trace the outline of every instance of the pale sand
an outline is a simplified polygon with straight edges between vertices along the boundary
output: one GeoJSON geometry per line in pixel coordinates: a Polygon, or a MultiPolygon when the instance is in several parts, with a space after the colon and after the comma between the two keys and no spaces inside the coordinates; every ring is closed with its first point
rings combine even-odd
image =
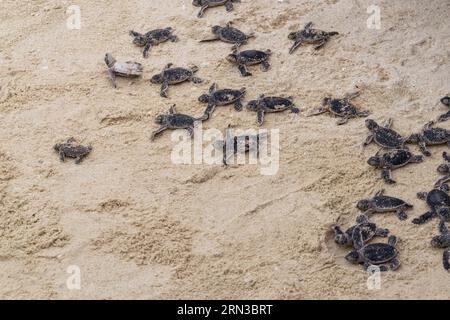
{"type": "MultiPolygon", "coordinates": [[[[386,187],[388,194],[398,196],[414,204],[409,220],[401,223],[393,214],[375,216],[373,220],[399,237],[401,269],[383,274],[381,290],[371,291],[366,288],[367,273],[343,260],[346,251],[337,248],[329,231],[333,223],[349,224],[357,217],[356,201],[385,187],[377,172],[368,167],[365,160],[379,149],[373,145],[362,151],[361,144],[367,134],[363,119],[354,119],[344,126],[335,126],[336,119],[325,115],[306,119],[305,112],[316,106],[327,93],[338,97],[359,86],[363,93],[355,101],[361,108],[369,109],[376,120],[394,117],[394,128],[405,135],[419,128],[427,121],[448,110],[438,100],[449,91],[449,1],[268,0],[242,1],[231,14],[222,7],[208,10],[203,20],[195,18],[198,11],[188,0],[118,1],[30,1],[26,4],[3,0],[0,5],[0,169],[0,298],[138,298],[149,299],[186,298],[302,299],[309,298],[449,298],[449,274],[442,269],[441,250],[431,249],[429,241],[437,232],[436,221],[417,228],[410,219],[426,211],[425,203],[415,198],[416,191],[427,191],[438,176],[436,170],[444,146],[432,148],[433,156],[421,164],[408,166],[394,173],[397,185],[386,187]],[[183,166],[171,164],[170,155],[173,144],[167,131],[153,143],[149,142],[154,117],[175,102],[181,112],[200,116],[204,106],[196,100],[215,80],[222,87],[248,87],[246,102],[262,93],[293,95],[302,112],[298,117],[290,113],[267,115],[264,127],[281,129],[280,171],[274,176],[261,176],[258,166],[183,166]],[[266,74],[252,67],[253,77],[241,78],[236,68],[225,60],[231,46],[222,42],[201,44],[197,41],[210,35],[210,26],[231,20],[242,30],[257,34],[244,48],[272,49],[271,68],[266,74]],[[160,99],[158,86],[148,84],[148,79],[169,62],[182,66],[193,63],[201,67],[197,75],[206,81],[200,85],[185,84],[169,88],[170,99],[160,99]],[[286,36],[312,20],[318,28],[341,32],[317,53],[311,46],[302,46],[292,57],[287,53],[292,43],[286,36]],[[134,81],[119,79],[117,91],[111,87],[102,57],[108,50],[120,59],[134,59],[144,64],[144,79],[134,81]],[[133,46],[127,30],[143,31],[171,25],[181,41],[153,47],[148,60],[141,57],[141,49],[133,46]],[[72,135],[95,149],[79,167],[70,160],[62,164],[52,149],[53,144],[72,135]],[[66,29],[66,8],[73,3],[81,7],[81,30],[66,29]],[[367,29],[367,7],[374,2],[381,7],[382,30],[367,29]],[[67,269],[71,264],[81,267],[81,290],[66,289],[67,269]]],[[[255,113],[247,111],[237,114],[231,107],[219,108],[205,127],[223,130],[230,122],[237,128],[255,128],[255,113]]]]}

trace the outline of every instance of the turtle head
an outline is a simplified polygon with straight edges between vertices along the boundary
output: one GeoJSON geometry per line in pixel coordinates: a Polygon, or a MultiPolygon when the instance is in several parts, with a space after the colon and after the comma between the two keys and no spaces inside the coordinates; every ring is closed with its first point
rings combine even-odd
{"type": "Polygon", "coordinates": [[[151,77],[150,82],[155,84],[159,84],[163,83],[163,76],[161,74],[157,74],[151,77]]]}
{"type": "Polygon", "coordinates": [[[257,111],[258,107],[258,101],[256,100],[252,100],[250,101],[249,101],[247,105],[247,109],[251,111],[257,111]]]}
{"type": "Polygon", "coordinates": [[[194,6],[202,6],[203,4],[203,0],[193,0],[192,3],[194,6]]]}
{"type": "Polygon", "coordinates": [[[220,32],[222,29],[222,27],[218,25],[216,25],[211,28],[212,29],[212,33],[215,34],[221,33],[220,32]]]}
{"type": "Polygon", "coordinates": [[[168,116],[166,115],[158,115],[155,119],[155,123],[161,125],[165,124],[167,122],[168,118],[168,116]]]}
{"type": "Polygon", "coordinates": [[[365,119],[365,124],[368,129],[372,131],[373,130],[374,130],[380,126],[375,122],[375,121],[371,119],[367,119],[366,121],[365,119]]]}
{"type": "Polygon", "coordinates": [[[139,46],[145,46],[147,43],[147,39],[144,35],[138,34],[136,35],[134,35],[133,44],[139,46]]]}
{"type": "Polygon", "coordinates": [[[345,256],[345,259],[351,263],[357,264],[359,261],[359,255],[357,251],[355,250],[353,251],[352,251],[345,256]]]}
{"type": "Polygon", "coordinates": [[[59,144],[55,144],[53,148],[54,150],[59,152],[60,148],[61,148],[61,144],[57,143],[59,144]]]}
{"type": "Polygon", "coordinates": [[[210,95],[206,94],[201,95],[198,99],[200,102],[204,103],[208,103],[210,100],[210,95]]]}
{"type": "Polygon", "coordinates": [[[418,134],[413,134],[411,135],[407,138],[406,143],[419,143],[420,139],[420,135],[418,134]]]}
{"type": "Polygon", "coordinates": [[[446,242],[446,237],[442,235],[436,235],[438,236],[434,236],[431,241],[431,245],[436,248],[444,248],[448,246],[447,240],[446,242]]]}
{"type": "Polygon", "coordinates": [[[371,207],[371,203],[370,200],[364,199],[359,201],[358,200],[357,207],[358,209],[362,211],[366,211],[371,207]]]}
{"type": "Polygon", "coordinates": [[[447,105],[445,106],[450,106],[450,98],[449,96],[445,96],[447,97],[444,97],[440,100],[442,104],[447,105]]]}
{"type": "Polygon", "coordinates": [[[373,156],[369,158],[367,162],[370,166],[377,167],[383,166],[382,165],[382,158],[378,156],[373,156]]]}
{"type": "Polygon", "coordinates": [[[450,166],[447,164],[442,164],[438,166],[437,171],[442,174],[448,174],[450,171],[450,166]]]}
{"type": "Polygon", "coordinates": [[[322,106],[325,106],[329,104],[329,102],[333,99],[330,97],[325,97],[322,101],[322,106]]]}
{"type": "Polygon", "coordinates": [[[295,40],[297,36],[297,32],[291,32],[290,34],[289,32],[288,39],[293,40],[295,40]]]}
{"type": "Polygon", "coordinates": [[[342,246],[347,245],[349,242],[348,235],[342,232],[340,228],[338,226],[334,226],[333,229],[335,233],[335,237],[334,239],[336,243],[342,246]]]}
{"type": "Polygon", "coordinates": [[[230,54],[225,58],[230,62],[235,63],[238,61],[238,57],[236,52],[234,52],[230,54]]]}
{"type": "Polygon", "coordinates": [[[105,62],[108,67],[112,67],[115,63],[117,61],[113,58],[112,54],[108,53],[106,53],[105,56],[104,60],[105,62]]]}

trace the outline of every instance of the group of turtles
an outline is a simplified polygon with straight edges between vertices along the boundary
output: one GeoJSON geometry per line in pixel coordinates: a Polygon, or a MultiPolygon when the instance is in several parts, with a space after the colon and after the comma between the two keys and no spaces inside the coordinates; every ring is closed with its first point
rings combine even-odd
{"type": "MultiPolygon", "coordinates": [[[[382,271],[387,271],[386,263],[390,263],[392,270],[396,270],[400,265],[397,255],[399,251],[395,248],[396,236],[390,236],[387,243],[378,242],[369,243],[375,237],[385,237],[389,236],[389,230],[378,227],[369,221],[369,214],[373,213],[394,212],[400,220],[406,220],[408,217],[405,211],[413,206],[400,199],[384,195],[384,190],[380,190],[373,198],[358,201],[356,207],[363,212],[356,220],[356,224],[344,231],[337,225],[332,226],[335,236],[335,242],[342,246],[353,247],[352,251],[346,255],[346,261],[363,264],[365,270],[375,270],[370,268],[375,265],[382,271]]],[[[381,147],[377,154],[369,158],[368,164],[382,171],[381,176],[385,183],[390,184],[396,183],[391,176],[391,171],[411,163],[419,163],[423,161],[422,155],[414,155],[405,144],[417,144],[423,155],[431,156],[428,146],[446,144],[450,147],[450,130],[434,127],[434,123],[445,121],[450,117],[450,111],[438,117],[437,121],[432,121],[425,124],[421,131],[405,138],[393,129],[391,119],[380,125],[371,119],[366,119],[366,126],[370,133],[363,145],[366,146],[373,142],[381,147]]],[[[419,225],[426,223],[434,217],[439,217],[439,235],[434,236],[430,242],[433,247],[444,249],[443,258],[443,265],[446,270],[450,270],[450,232],[446,223],[450,221],[450,204],[449,187],[447,183],[450,179],[450,157],[445,151],[442,156],[446,162],[438,166],[437,170],[445,176],[436,181],[431,191],[418,193],[417,198],[426,201],[429,211],[412,220],[412,223],[419,225]]],[[[445,105],[450,107],[450,97],[446,96],[440,100],[445,105]]]]}
{"type": "MultiPolygon", "coordinates": [[[[386,243],[369,243],[375,237],[388,237],[389,230],[380,228],[369,220],[369,214],[380,212],[394,212],[401,221],[407,219],[406,210],[413,206],[400,199],[388,196],[381,189],[373,198],[361,200],[357,203],[357,208],[363,212],[356,220],[356,224],[345,231],[338,226],[333,226],[336,241],[339,245],[352,247],[352,251],[345,257],[349,262],[363,264],[366,270],[376,264],[382,272],[387,270],[386,263],[390,263],[392,270],[396,269],[401,265],[397,258],[396,237],[391,235],[386,243]]],[[[381,170],[381,175],[386,184],[396,183],[391,176],[391,171],[409,164],[424,161],[422,156],[411,153],[405,144],[417,144],[424,156],[431,156],[427,146],[441,144],[450,144],[450,130],[434,127],[435,122],[427,123],[420,132],[405,138],[392,129],[392,119],[381,125],[368,118],[365,122],[370,134],[364,143],[364,147],[373,142],[383,148],[368,160],[368,164],[381,170]]],[[[151,141],[160,133],[168,129],[186,129],[192,137],[195,122],[209,120],[217,106],[232,105],[237,112],[243,109],[242,99],[246,93],[246,88],[236,89],[221,89],[214,82],[208,92],[198,98],[199,102],[208,104],[201,117],[195,117],[177,112],[175,106],[171,106],[168,113],[156,116],[155,123],[160,126],[151,134],[151,141]]],[[[412,221],[416,224],[422,224],[436,216],[440,218],[439,228],[440,234],[434,237],[430,243],[435,247],[444,248],[443,263],[446,270],[450,269],[449,255],[450,233],[445,223],[450,220],[450,204],[449,187],[445,182],[450,181],[450,157],[445,152],[443,156],[447,163],[439,166],[438,171],[447,175],[437,181],[433,189],[427,193],[419,193],[418,197],[426,201],[430,210],[412,221]]],[[[202,43],[216,41],[221,41],[232,44],[232,52],[225,58],[237,66],[242,77],[252,76],[247,67],[260,64],[262,71],[269,71],[270,65],[271,50],[247,50],[242,51],[238,49],[256,35],[252,33],[247,34],[234,27],[230,21],[224,26],[212,26],[212,38],[201,40],[202,43]]],[[[360,93],[356,91],[341,98],[325,97],[321,105],[307,115],[312,116],[327,113],[339,118],[337,124],[342,125],[352,118],[369,116],[369,111],[359,109],[350,101],[360,93]]],[[[198,70],[197,66],[175,67],[169,62],[162,71],[151,78],[150,83],[161,85],[160,92],[161,97],[167,98],[169,86],[188,81],[198,85],[203,80],[195,75],[198,70]]],[[[265,113],[278,112],[289,110],[295,113],[299,112],[293,101],[293,97],[261,96],[247,103],[247,109],[256,112],[258,125],[263,125],[265,113]]],[[[294,42],[288,53],[293,54],[301,44],[314,44],[316,50],[322,48],[332,36],[338,35],[337,31],[328,32],[312,28],[312,23],[308,22],[302,30],[288,34],[288,38],[294,42]]],[[[175,42],[179,39],[170,28],[152,30],[144,34],[134,31],[129,32],[134,44],[143,48],[143,57],[147,58],[152,47],[164,42],[175,42]]],[[[132,61],[119,62],[108,52],[104,58],[112,84],[116,88],[116,77],[138,78],[142,76],[144,67],[140,63],[132,61]]],[[[73,137],[54,146],[62,162],[67,157],[75,158],[75,163],[79,163],[92,151],[92,147],[78,144],[73,137]]],[[[241,0],[193,0],[193,5],[201,7],[198,17],[203,17],[205,10],[211,7],[225,6],[227,11],[233,10],[233,3],[241,0]]],[[[450,118],[450,111],[438,117],[437,121],[441,122],[450,118]]],[[[440,102],[450,107],[450,97],[443,97],[440,102]]],[[[236,153],[236,137],[232,137],[231,142],[236,153]]],[[[250,139],[245,139],[246,144],[250,144],[250,139]]]]}

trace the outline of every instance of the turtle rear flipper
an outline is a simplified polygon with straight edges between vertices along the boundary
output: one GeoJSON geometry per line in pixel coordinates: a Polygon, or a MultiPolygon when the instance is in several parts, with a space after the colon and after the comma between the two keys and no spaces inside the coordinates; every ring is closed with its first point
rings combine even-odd
{"type": "Polygon", "coordinates": [[[450,250],[448,249],[446,249],[443,254],[443,265],[444,269],[448,271],[449,269],[450,271],[450,250]]]}

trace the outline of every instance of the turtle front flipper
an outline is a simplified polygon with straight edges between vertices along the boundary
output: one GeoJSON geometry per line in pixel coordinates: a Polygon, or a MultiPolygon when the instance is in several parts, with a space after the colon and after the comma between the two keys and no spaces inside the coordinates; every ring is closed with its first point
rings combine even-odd
{"type": "Polygon", "coordinates": [[[270,68],[270,64],[269,62],[265,60],[266,61],[262,61],[261,64],[261,69],[263,72],[267,72],[270,68]]]}
{"type": "Polygon", "coordinates": [[[372,143],[374,139],[374,135],[372,134],[370,134],[366,139],[364,143],[363,142],[363,146],[367,146],[372,143]]]}
{"type": "Polygon", "coordinates": [[[153,141],[157,135],[164,131],[168,129],[168,127],[166,126],[161,126],[161,127],[152,132],[152,134],[150,140],[153,141]]]}
{"type": "Polygon", "coordinates": [[[327,112],[330,110],[326,107],[321,106],[316,108],[315,108],[307,114],[307,118],[308,117],[319,115],[327,112]]]}
{"type": "Polygon", "coordinates": [[[199,42],[203,43],[204,42],[209,42],[218,41],[221,39],[218,37],[214,37],[216,38],[211,38],[200,40],[199,42]]]}
{"type": "Polygon", "coordinates": [[[355,114],[359,117],[366,117],[370,115],[370,111],[366,110],[362,110],[364,111],[359,111],[355,114]]]}
{"type": "Polygon", "coordinates": [[[342,118],[337,121],[337,125],[343,125],[347,123],[348,123],[349,117],[344,117],[342,118]]]}
{"type": "Polygon", "coordinates": [[[167,93],[169,86],[168,82],[164,82],[161,87],[160,92],[160,96],[165,98],[169,98],[168,97],[167,93]]]}
{"type": "Polygon", "coordinates": [[[238,112],[242,111],[243,107],[241,100],[242,99],[238,99],[234,104],[234,109],[238,112]]]}
{"type": "Polygon", "coordinates": [[[150,41],[148,41],[145,46],[143,52],[143,56],[144,58],[148,58],[148,54],[152,46],[152,42],[150,41]]]}
{"type": "Polygon", "coordinates": [[[443,253],[443,266],[446,271],[450,270],[450,249],[446,249],[443,253]]]}
{"type": "Polygon", "coordinates": [[[437,187],[449,181],[450,181],[450,175],[447,175],[439,179],[435,182],[434,186],[437,187]]]}
{"type": "Polygon", "coordinates": [[[403,208],[398,210],[395,213],[399,219],[399,220],[403,221],[407,219],[408,217],[403,208]]]}
{"type": "Polygon", "coordinates": [[[241,74],[241,76],[245,77],[252,76],[252,73],[249,72],[247,68],[244,64],[240,64],[238,67],[239,70],[241,74]]]}
{"type": "Polygon", "coordinates": [[[400,262],[397,258],[393,258],[390,262],[390,264],[391,270],[395,271],[396,270],[400,267],[401,263],[400,262]]]}
{"type": "Polygon", "coordinates": [[[384,168],[382,171],[381,176],[385,182],[385,183],[389,184],[393,184],[397,182],[391,178],[391,169],[387,168],[384,168]]]}
{"type": "Polygon", "coordinates": [[[111,82],[114,88],[117,88],[116,81],[116,74],[112,68],[109,68],[108,70],[108,74],[111,80],[111,82]]]}
{"type": "Polygon", "coordinates": [[[217,106],[213,103],[209,103],[207,107],[204,112],[204,118],[207,118],[204,120],[208,120],[212,115],[216,107],[217,106]]]}
{"type": "Polygon", "coordinates": [[[431,219],[436,215],[436,213],[431,211],[429,211],[412,220],[412,223],[415,224],[423,224],[430,220],[431,219]]]}
{"type": "Polygon", "coordinates": [[[290,48],[289,53],[289,54],[293,54],[303,42],[303,40],[298,40],[296,41],[295,41],[294,45],[290,48]]]}
{"type": "Polygon", "coordinates": [[[448,120],[450,117],[450,111],[446,112],[448,113],[443,114],[440,116],[439,116],[437,121],[439,122],[443,122],[448,120]]]}
{"type": "Polygon", "coordinates": [[[262,125],[264,121],[264,117],[265,113],[264,110],[260,109],[258,110],[257,111],[257,122],[258,126],[261,126],[262,125]]]}
{"type": "Polygon", "coordinates": [[[419,150],[426,156],[428,157],[431,156],[431,152],[427,149],[426,143],[424,141],[420,141],[418,145],[419,146],[419,150]]]}
{"type": "Polygon", "coordinates": [[[197,16],[198,18],[202,18],[204,15],[205,10],[209,7],[209,4],[206,4],[202,6],[197,16]]]}
{"type": "Polygon", "coordinates": [[[319,50],[320,49],[327,43],[327,39],[325,39],[321,41],[320,40],[319,44],[314,47],[315,50],[319,50]]]}

